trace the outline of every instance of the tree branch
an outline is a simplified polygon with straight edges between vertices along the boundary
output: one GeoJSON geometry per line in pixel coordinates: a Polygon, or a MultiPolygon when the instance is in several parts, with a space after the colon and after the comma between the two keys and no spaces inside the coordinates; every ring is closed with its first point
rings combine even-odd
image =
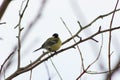
{"type": "Polygon", "coordinates": [[[22,12],[23,3],[26,1],[24,0],[22,3],[22,4],[19,11],[19,21],[16,27],[15,28],[19,27],[18,28],[18,37],[17,35],[18,41],[18,70],[20,67],[20,60],[21,56],[20,58],[21,50],[21,32],[24,28],[21,27],[21,22],[24,14],[27,8],[29,1],[30,0],[27,0],[27,2],[22,12]]]}
{"type": "MultiPolygon", "coordinates": [[[[109,79],[107,80],[111,80],[111,35],[112,37],[111,31],[109,31],[109,35],[108,48],[108,61],[109,73],[109,79]]],[[[117,9],[117,6],[119,2],[119,0],[117,0],[113,14],[111,19],[110,26],[110,30],[112,27],[113,21],[116,9],[117,9]]]]}
{"type": "Polygon", "coordinates": [[[92,63],[88,65],[86,69],[84,69],[82,73],[78,76],[76,80],[79,80],[85,72],[86,74],[87,72],[87,71],[96,61],[97,63],[97,61],[99,58],[102,50],[103,44],[103,34],[102,36],[102,40],[100,49],[97,57],[96,58],[92,63]]]}
{"type": "Polygon", "coordinates": [[[106,14],[102,15],[101,15],[97,17],[87,25],[83,27],[82,28],[80,22],[78,21],[79,26],[81,27],[78,31],[77,33],[73,35],[74,36],[70,38],[63,42],[63,44],[67,43],[68,42],[75,37],[84,29],[85,29],[89,27],[95,22],[100,19],[108,16],[115,12],[119,11],[120,11],[120,9],[118,9],[115,11],[114,10],[106,14]]]}

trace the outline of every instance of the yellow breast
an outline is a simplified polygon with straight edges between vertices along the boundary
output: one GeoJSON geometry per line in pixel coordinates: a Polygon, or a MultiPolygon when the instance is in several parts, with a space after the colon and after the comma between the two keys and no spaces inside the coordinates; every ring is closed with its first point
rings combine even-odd
{"type": "Polygon", "coordinates": [[[56,51],[61,47],[62,43],[60,39],[59,38],[58,42],[50,47],[51,52],[56,51]]]}

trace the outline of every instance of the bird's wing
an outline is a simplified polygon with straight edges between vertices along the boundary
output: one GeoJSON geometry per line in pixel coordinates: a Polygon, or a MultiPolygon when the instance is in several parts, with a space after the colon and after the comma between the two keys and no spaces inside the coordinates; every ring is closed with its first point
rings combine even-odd
{"type": "Polygon", "coordinates": [[[48,46],[51,46],[57,43],[58,41],[58,39],[56,38],[49,38],[49,40],[48,38],[42,46],[44,48],[48,46]]]}

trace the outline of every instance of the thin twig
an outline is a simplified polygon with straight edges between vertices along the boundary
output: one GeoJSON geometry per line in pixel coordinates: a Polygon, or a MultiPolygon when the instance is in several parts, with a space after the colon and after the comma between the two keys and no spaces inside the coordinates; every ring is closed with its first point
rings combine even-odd
{"type": "Polygon", "coordinates": [[[0,72],[0,76],[1,75],[3,68],[5,64],[10,58],[14,53],[14,51],[11,53],[10,54],[5,60],[1,66],[0,72]]]}
{"type": "Polygon", "coordinates": [[[19,70],[20,66],[20,59],[21,57],[20,58],[21,50],[21,31],[25,28],[21,28],[21,22],[24,14],[27,8],[29,1],[30,0],[27,0],[27,2],[22,12],[23,2],[24,4],[25,0],[23,1],[22,2],[19,12],[19,22],[15,28],[19,27],[18,28],[18,37],[17,35],[18,41],[18,67],[17,67],[19,70]]]}
{"type": "Polygon", "coordinates": [[[41,18],[43,10],[44,10],[45,5],[47,1],[48,0],[42,0],[42,3],[40,4],[41,6],[39,8],[38,14],[37,14],[33,20],[32,20],[27,29],[24,33],[21,40],[22,40],[22,44],[26,38],[26,37],[32,29],[39,19],[41,18]]]}
{"type": "MultiPolygon", "coordinates": [[[[32,68],[30,71],[30,80],[32,80],[32,68]]],[[[33,61],[30,61],[30,65],[32,62],[33,61]]]]}
{"type": "MultiPolygon", "coordinates": [[[[109,31],[109,35],[108,48],[108,61],[109,73],[109,80],[111,80],[111,35],[112,37],[111,31],[109,31]]],[[[117,6],[119,2],[119,0],[117,0],[113,14],[111,19],[110,26],[110,30],[112,27],[113,21],[116,9],[117,9],[117,6]]]]}
{"type": "MultiPolygon", "coordinates": [[[[115,68],[111,70],[112,74],[112,75],[117,71],[118,71],[119,68],[120,70],[120,59],[119,59],[115,67],[113,67],[115,68]]],[[[88,74],[104,74],[109,73],[109,69],[108,71],[104,71],[100,72],[96,71],[87,71],[88,74]]],[[[105,80],[108,80],[109,78],[109,74],[107,75],[105,80]]]]}
{"type": "MultiPolygon", "coordinates": [[[[83,71],[85,68],[84,67],[84,63],[82,53],[78,45],[76,45],[79,52],[82,64],[83,71]]],[[[73,39],[73,40],[76,44],[76,41],[73,36],[72,32],[71,32],[62,18],[60,18],[66,28],[73,39]]],[[[82,28],[82,26],[79,21],[78,23],[80,27],[80,31],[82,28]]]]}
{"type": "Polygon", "coordinates": [[[78,22],[78,23],[81,28],[76,32],[77,33],[72,36],[74,37],[71,37],[63,42],[62,44],[64,44],[68,42],[75,37],[82,31],[84,30],[82,29],[85,29],[89,27],[98,20],[102,18],[106,17],[110,15],[114,12],[115,12],[120,11],[120,9],[118,9],[115,11],[114,10],[106,14],[101,15],[97,17],[92,21],[90,23],[83,27],[81,27],[81,25],[79,21],[78,22]]]}
{"type": "MultiPolygon", "coordinates": [[[[120,67],[120,57],[117,63],[116,61],[116,64],[114,68],[113,69],[112,71],[111,69],[111,78],[112,76],[113,75],[117,72],[119,71],[120,67]]],[[[105,80],[109,80],[110,75],[109,74],[107,75],[105,80]]],[[[108,72],[109,72],[109,71],[108,70],[108,72]]]]}
{"type": "Polygon", "coordinates": [[[7,23],[5,22],[1,22],[0,25],[5,24],[7,23]]]}
{"type": "Polygon", "coordinates": [[[62,77],[56,67],[54,63],[50,57],[50,60],[54,68],[58,75],[60,79],[61,80],[63,80],[62,77]]]}
{"type": "Polygon", "coordinates": [[[47,72],[48,78],[48,80],[51,80],[49,69],[45,61],[44,64],[47,72]]]}
{"type": "Polygon", "coordinates": [[[27,0],[27,1],[23,10],[22,11],[23,5],[26,0],[25,0],[23,1],[22,2],[19,12],[19,20],[18,24],[13,28],[16,28],[20,25],[24,14],[28,6],[29,0],[27,0]]]}
{"type": "Polygon", "coordinates": [[[103,44],[103,34],[102,36],[102,40],[100,49],[98,55],[94,61],[90,64],[88,66],[77,78],[76,80],[79,80],[85,72],[86,74],[87,72],[87,71],[95,62],[96,64],[96,60],[97,62],[99,58],[102,50],[103,44]]]}
{"type": "MultiPolygon", "coordinates": [[[[94,71],[86,71],[87,74],[106,74],[110,72],[108,71],[100,71],[102,72],[94,71]]],[[[120,66],[117,65],[115,68],[116,69],[111,70],[112,74],[120,68],[120,66]]],[[[109,76],[106,76],[108,77],[104,80],[108,80],[109,78],[109,76]]],[[[119,62],[119,64],[120,64],[120,63],[119,62]]]]}

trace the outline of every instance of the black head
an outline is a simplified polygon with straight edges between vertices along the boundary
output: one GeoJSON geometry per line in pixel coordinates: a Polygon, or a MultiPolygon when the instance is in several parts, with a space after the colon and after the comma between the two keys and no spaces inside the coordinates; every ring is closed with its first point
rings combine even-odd
{"type": "Polygon", "coordinates": [[[58,38],[58,34],[56,33],[55,32],[52,36],[56,38],[58,38]]]}

